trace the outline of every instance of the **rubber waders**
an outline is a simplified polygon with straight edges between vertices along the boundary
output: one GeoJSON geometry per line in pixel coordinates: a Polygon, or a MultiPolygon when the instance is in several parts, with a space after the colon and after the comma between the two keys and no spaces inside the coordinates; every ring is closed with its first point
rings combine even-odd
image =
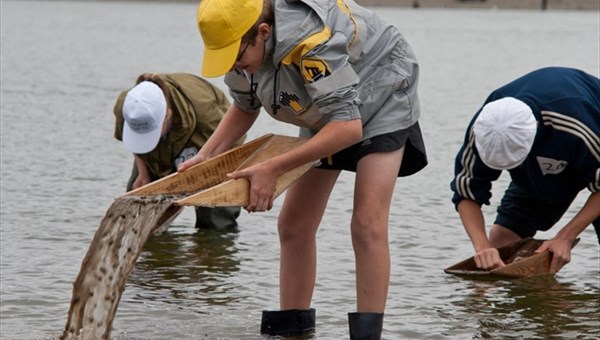
{"type": "Polygon", "coordinates": [[[350,340],[380,340],[382,331],[384,313],[363,313],[355,312],[353,313],[348,313],[348,317],[350,333],[350,340]]]}
{"type": "Polygon", "coordinates": [[[315,317],[316,313],[314,308],[306,310],[300,310],[296,309],[277,311],[263,311],[261,323],[261,334],[287,336],[293,336],[304,335],[314,331],[315,327],[315,317]]]}

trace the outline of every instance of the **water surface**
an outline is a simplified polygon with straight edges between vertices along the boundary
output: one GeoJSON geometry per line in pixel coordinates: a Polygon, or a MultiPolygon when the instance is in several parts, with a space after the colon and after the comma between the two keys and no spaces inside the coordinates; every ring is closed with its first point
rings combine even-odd
{"type": "MultiPolygon", "coordinates": [[[[113,137],[113,106],[118,94],[144,72],[199,72],[202,46],[195,22],[195,3],[1,1],[1,116],[0,337],[4,339],[48,339],[58,337],[66,321],[73,284],[92,238],[113,199],[123,193],[133,159],[113,137]]],[[[500,281],[470,280],[444,274],[442,269],[473,254],[471,246],[451,203],[449,186],[454,156],[461,143],[467,122],[491,90],[533,69],[553,65],[576,67],[599,76],[599,14],[590,12],[374,8],[384,17],[398,26],[412,44],[421,63],[422,126],[431,164],[417,175],[397,181],[390,222],[392,273],[384,330],[384,339],[433,339],[552,338],[597,339],[600,326],[600,290],[599,247],[591,226],[584,232],[571,261],[556,277],[500,281]]],[[[259,339],[260,311],[278,307],[278,243],[275,225],[281,197],[271,213],[242,214],[238,232],[195,231],[193,210],[185,210],[166,233],[150,237],[128,281],[113,326],[113,339],[259,339]]],[[[353,175],[344,173],[334,192],[318,236],[318,278],[312,305],[317,309],[317,339],[340,339],[348,337],[346,313],[354,310],[354,264],[349,232],[353,175]]],[[[248,136],[252,139],[269,132],[296,135],[296,128],[261,117],[248,136]]],[[[503,176],[494,189],[493,204],[497,203],[507,180],[503,176]]],[[[583,195],[559,224],[563,225],[583,203],[583,195]]],[[[494,218],[494,208],[483,209],[488,222],[494,218]]],[[[556,230],[537,236],[551,238],[556,230]]],[[[224,90],[221,78],[213,81],[224,90]]]]}

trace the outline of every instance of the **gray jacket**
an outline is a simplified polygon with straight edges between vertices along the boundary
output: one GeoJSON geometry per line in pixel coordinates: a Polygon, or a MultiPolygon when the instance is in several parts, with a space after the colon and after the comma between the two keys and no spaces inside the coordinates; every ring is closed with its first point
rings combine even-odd
{"type": "Polygon", "coordinates": [[[363,126],[363,139],[410,127],[418,121],[420,108],[417,90],[419,68],[412,49],[396,27],[386,23],[372,12],[350,0],[273,0],[275,8],[275,22],[270,40],[266,44],[264,61],[256,74],[235,70],[226,74],[225,79],[235,104],[245,111],[256,112],[262,107],[275,119],[302,127],[301,136],[312,136],[329,121],[341,121],[361,118],[363,126]]]}

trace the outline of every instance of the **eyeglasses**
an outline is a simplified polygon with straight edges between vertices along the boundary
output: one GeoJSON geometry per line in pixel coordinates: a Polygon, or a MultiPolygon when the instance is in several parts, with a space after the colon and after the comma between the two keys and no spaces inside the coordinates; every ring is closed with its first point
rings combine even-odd
{"type": "Polygon", "coordinates": [[[250,44],[251,43],[247,43],[245,47],[243,49],[241,53],[237,58],[235,61],[236,63],[240,62],[244,55],[246,51],[250,44]]]}

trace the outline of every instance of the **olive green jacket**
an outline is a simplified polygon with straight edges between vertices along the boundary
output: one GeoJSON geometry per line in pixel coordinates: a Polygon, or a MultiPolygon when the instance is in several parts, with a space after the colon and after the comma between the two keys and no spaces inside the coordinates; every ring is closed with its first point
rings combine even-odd
{"type": "MultiPolygon", "coordinates": [[[[199,150],[215,130],[230,104],[223,92],[207,81],[195,75],[182,73],[175,73],[171,74],[142,74],[137,80],[136,84],[146,80],[154,82],[162,88],[167,100],[167,106],[173,112],[171,128],[166,136],[162,138],[156,148],[149,153],[139,155],[144,161],[147,166],[153,180],[166,176],[176,171],[176,165],[186,159],[177,159],[182,157],[189,158],[189,150],[199,150]],[[188,150],[186,154],[182,154],[183,150],[188,150]]],[[[122,111],[124,101],[129,89],[120,93],[114,107],[114,114],[116,118],[114,137],[121,141],[124,122],[122,111]]],[[[235,145],[239,145],[244,142],[242,137],[235,145]]]]}

